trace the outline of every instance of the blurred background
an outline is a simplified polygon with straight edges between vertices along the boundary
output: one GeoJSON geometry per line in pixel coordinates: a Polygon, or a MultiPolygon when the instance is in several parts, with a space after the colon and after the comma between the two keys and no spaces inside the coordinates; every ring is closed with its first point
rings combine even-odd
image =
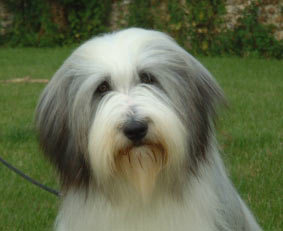
{"type": "Polygon", "coordinates": [[[28,46],[45,47],[62,46],[79,43],[101,33],[128,27],[139,27],[157,29],[168,33],[193,54],[214,55],[227,55],[254,56],[283,58],[283,0],[179,0],[73,0],[0,0],[0,45],[9,46],[28,46]]]}

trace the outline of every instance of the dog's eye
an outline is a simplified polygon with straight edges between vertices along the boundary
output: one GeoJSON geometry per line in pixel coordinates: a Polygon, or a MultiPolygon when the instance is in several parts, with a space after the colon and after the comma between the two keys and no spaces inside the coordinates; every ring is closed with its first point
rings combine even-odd
{"type": "Polygon", "coordinates": [[[140,76],[140,81],[145,84],[154,84],[156,81],[154,76],[148,73],[141,73],[140,76]]]}
{"type": "Polygon", "coordinates": [[[98,85],[97,92],[101,94],[108,92],[110,90],[110,86],[108,82],[106,81],[102,82],[99,86],[98,85]]]}

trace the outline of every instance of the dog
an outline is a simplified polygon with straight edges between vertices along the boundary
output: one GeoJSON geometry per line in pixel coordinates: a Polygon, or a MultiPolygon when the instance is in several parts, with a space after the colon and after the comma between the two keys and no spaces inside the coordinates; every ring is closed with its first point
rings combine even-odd
{"type": "Polygon", "coordinates": [[[225,102],[222,90],[207,69],[182,48],[169,36],[161,32],[136,28],[132,28],[102,35],[86,42],[74,51],[55,74],[44,90],[37,106],[35,119],[40,144],[45,154],[58,170],[61,184],[62,200],[59,212],[55,224],[55,230],[60,231],[210,231],[257,231],[261,230],[252,214],[232,185],[225,172],[214,134],[214,123],[218,106],[225,102]]]}

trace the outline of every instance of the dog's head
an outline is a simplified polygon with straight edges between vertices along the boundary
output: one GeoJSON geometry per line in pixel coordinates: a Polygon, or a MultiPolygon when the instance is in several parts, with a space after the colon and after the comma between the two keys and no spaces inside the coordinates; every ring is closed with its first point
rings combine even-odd
{"type": "Polygon", "coordinates": [[[36,111],[36,120],[40,143],[45,153],[56,166],[60,173],[63,187],[67,188],[72,186],[87,187],[92,182],[99,186],[117,179],[125,179],[144,195],[152,191],[160,175],[168,181],[175,181],[178,175],[186,171],[192,174],[197,174],[199,164],[207,159],[207,151],[210,139],[212,122],[215,113],[215,105],[222,97],[221,91],[216,83],[207,70],[168,36],[159,32],[140,29],[128,29],[115,33],[106,35],[89,40],[73,52],[56,73],[43,92],[36,111]]]}

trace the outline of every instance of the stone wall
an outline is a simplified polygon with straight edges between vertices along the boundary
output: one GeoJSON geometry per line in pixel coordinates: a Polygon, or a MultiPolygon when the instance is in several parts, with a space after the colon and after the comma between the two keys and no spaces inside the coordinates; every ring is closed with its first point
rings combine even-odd
{"type": "Polygon", "coordinates": [[[6,34],[5,33],[6,31],[9,26],[11,25],[12,21],[12,16],[7,10],[4,5],[1,1],[1,0],[0,1],[0,35],[6,34]]]}
{"type": "MultiPolygon", "coordinates": [[[[283,0],[262,0],[262,5],[261,3],[259,7],[260,13],[260,23],[266,24],[270,24],[274,26],[273,34],[277,40],[283,40],[283,0]]],[[[225,16],[226,22],[226,27],[229,29],[233,29],[235,26],[238,18],[241,17],[244,9],[251,4],[251,2],[256,0],[226,0],[226,5],[227,15],[225,16]]],[[[111,29],[115,30],[122,26],[126,26],[127,24],[126,17],[128,13],[128,6],[131,0],[125,0],[115,1],[113,0],[112,11],[110,18],[110,25],[111,29]]],[[[4,34],[10,24],[11,25],[12,20],[12,16],[8,13],[3,4],[0,0],[0,34],[4,34]]],[[[164,1],[161,2],[164,4],[164,1]]]]}
{"type": "MultiPolygon", "coordinates": [[[[259,23],[267,25],[273,25],[274,29],[273,31],[274,35],[277,40],[283,40],[283,0],[262,0],[262,2],[259,6],[259,23]]],[[[236,26],[238,18],[242,17],[244,11],[246,7],[250,6],[252,2],[257,0],[226,0],[226,10],[227,14],[225,16],[225,20],[226,24],[225,25],[227,29],[232,29],[236,26]]],[[[125,18],[126,15],[128,15],[128,6],[131,0],[123,0],[119,1],[113,1],[111,18],[110,19],[111,29],[118,29],[119,27],[127,25],[125,18]]],[[[162,17],[168,12],[164,9],[164,5],[166,1],[160,1],[162,6],[158,7],[159,11],[159,16],[162,17]]],[[[185,4],[185,1],[181,0],[180,2],[181,6],[185,4]]]]}
{"type": "MultiPolygon", "coordinates": [[[[262,0],[262,3],[258,6],[259,8],[259,22],[266,25],[272,25],[275,27],[273,32],[276,39],[278,40],[282,40],[283,38],[283,0],[262,0]]],[[[236,24],[238,18],[242,16],[242,13],[244,9],[250,5],[253,0],[227,0],[226,3],[226,7],[227,15],[225,16],[227,21],[227,28],[232,29],[236,24]]]]}

